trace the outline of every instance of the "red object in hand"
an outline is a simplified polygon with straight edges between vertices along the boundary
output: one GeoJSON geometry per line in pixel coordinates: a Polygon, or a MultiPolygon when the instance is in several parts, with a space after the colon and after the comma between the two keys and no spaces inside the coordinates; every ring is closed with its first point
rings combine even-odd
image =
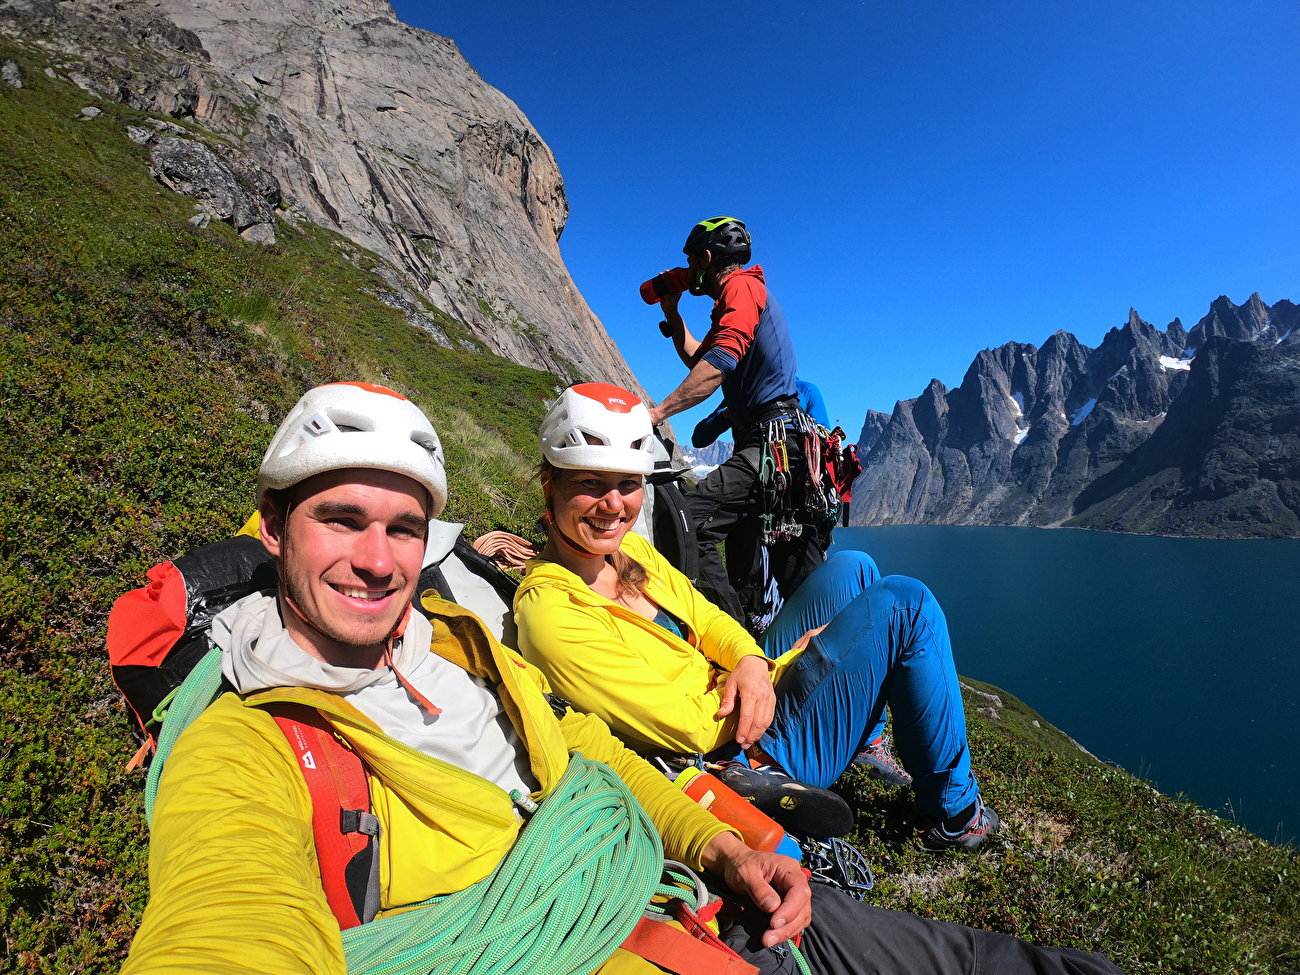
{"type": "Polygon", "coordinates": [[[640,285],[640,292],[643,299],[647,304],[652,305],[659,303],[667,294],[679,294],[688,290],[690,278],[690,270],[682,266],[665,271],[640,285]]]}

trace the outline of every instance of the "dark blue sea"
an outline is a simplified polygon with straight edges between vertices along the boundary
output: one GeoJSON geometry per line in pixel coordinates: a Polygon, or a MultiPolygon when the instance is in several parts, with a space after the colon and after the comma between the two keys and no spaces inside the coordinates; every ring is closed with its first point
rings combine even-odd
{"type": "Polygon", "coordinates": [[[1095,754],[1153,781],[1163,793],[1183,793],[1270,840],[1297,841],[1300,825],[1300,540],[1223,541],[1022,528],[933,526],[836,529],[833,547],[867,550],[885,574],[909,574],[928,584],[945,610],[959,672],[1000,686],[1016,695],[1095,754]]]}

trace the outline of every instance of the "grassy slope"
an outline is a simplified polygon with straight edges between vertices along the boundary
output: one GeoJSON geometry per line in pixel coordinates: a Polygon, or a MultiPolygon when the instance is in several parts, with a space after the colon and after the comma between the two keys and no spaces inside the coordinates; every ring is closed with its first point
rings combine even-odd
{"type": "MultiPolygon", "coordinates": [[[[133,748],[103,654],[104,621],[111,602],[153,563],[230,532],[250,510],[253,476],[275,419],[311,384],[342,378],[372,378],[404,390],[434,415],[448,449],[454,516],[478,530],[500,526],[526,533],[540,501],[526,474],[543,397],[554,394],[555,378],[484,355],[448,352],[362,291],[380,286],[367,255],[325,230],[283,231],[274,249],[245,244],[224,224],[200,232],[185,222],[191,205],[149,179],[144,152],[121,133],[136,114],[113,104],[93,123],[75,120],[86,94],[41,75],[42,60],[0,43],[0,54],[23,64],[26,89],[0,85],[0,485],[0,876],[1,970],[112,971],[123,956],[147,896],[140,774],[121,771],[133,748]]],[[[908,843],[906,795],[848,775],[841,784],[860,811],[858,835],[880,877],[873,902],[1046,940],[1104,948],[1132,971],[1281,971],[1299,967],[1295,852],[1271,846],[1191,805],[1166,799],[1125,773],[1096,764],[1007,694],[970,682],[1003,703],[967,693],[972,750],[987,793],[1009,823],[990,851],[969,859],[922,857],[908,843]]]]}

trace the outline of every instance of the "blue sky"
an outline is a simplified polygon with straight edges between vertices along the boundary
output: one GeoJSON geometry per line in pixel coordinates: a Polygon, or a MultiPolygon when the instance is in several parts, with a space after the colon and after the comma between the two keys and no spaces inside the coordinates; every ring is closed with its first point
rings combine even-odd
{"type": "MultiPolygon", "coordinates": [[[[932,376],[955,387],[978,350],[1014,339],[1038,344],[1065,327],[1093,347],[1134,308],[1161,328],[1177,315],[1189,329],[1220,293],[1241,304],[1255,290],[1268,302],[1300,299],[1300,3],[1256,0],[1246,3],[655,3],[437,4],[396,0],[400,19],[453,38],[481,76],[517,102],[558,157],[572,210],[560,247],[573,278],[650,393],[662,399],[685,373],[636,290],[642,280],[678,261],[687,230],[700,218],[726,212],[747,221],[770,287],[787,312],[803,376],[821,385],[831,416],[856,437],[866,409],[890,410],[897,399],[917,396],[932,376]]],[[[707,327],[709,299],[687,297],[681,310],[698,337],[707,327]]],[[[700,407],[675,423],[684,434],[707,409],[700,407]]]]}

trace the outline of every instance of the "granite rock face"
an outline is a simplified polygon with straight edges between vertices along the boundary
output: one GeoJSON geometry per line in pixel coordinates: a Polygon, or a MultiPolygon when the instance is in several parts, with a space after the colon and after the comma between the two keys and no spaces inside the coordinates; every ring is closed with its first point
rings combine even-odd
{"type": "Polygon", "coordinates": [[[1241,307],[1221,296],[1189,334],[1177,319],[1161,332],[1131,310],[1127,324],[1110,330],[1096,350],[1083,346],[1069,333],[1059,330],[1040,347],[1013,342],[978,354],[959,387],[951,391],[935,379],[918,398],[899,402],[891,416],[869,410],[858,445],[865,472],[855,481],[851,517],[853,525],[938,523],[1093,527],[1109,530],[1204,535],[1300,535],[1300,437],[1290,432],[1300,421],[1293,413],[1300,381],[1300,335],[1294,334],[1298,307],[1286,300],[1269,307],[1255,294],[1241,307]]]}
{"type": "MultiPolygon", "coordinates": [[[[200,126],[271,176],[290,215],[335,229],[398,267],[406,290],[418,293],[466,328],[478,346],[523,364],[568,376],[607,380],[640,389],[627,364],[568,276],[557,245],[569,212],[563,181],[552,152],[514,102],[479,78],[452,40],[400,23],[386,0],[289,0],[274,5],[241,0],[132,0],[103,4],[80,0],[7,0],[0,8],[0,32],[46,50],[56,74],[104,97],[200,126]]],[[[226,166],[243,177],[234,160],[226,166]]]]}

